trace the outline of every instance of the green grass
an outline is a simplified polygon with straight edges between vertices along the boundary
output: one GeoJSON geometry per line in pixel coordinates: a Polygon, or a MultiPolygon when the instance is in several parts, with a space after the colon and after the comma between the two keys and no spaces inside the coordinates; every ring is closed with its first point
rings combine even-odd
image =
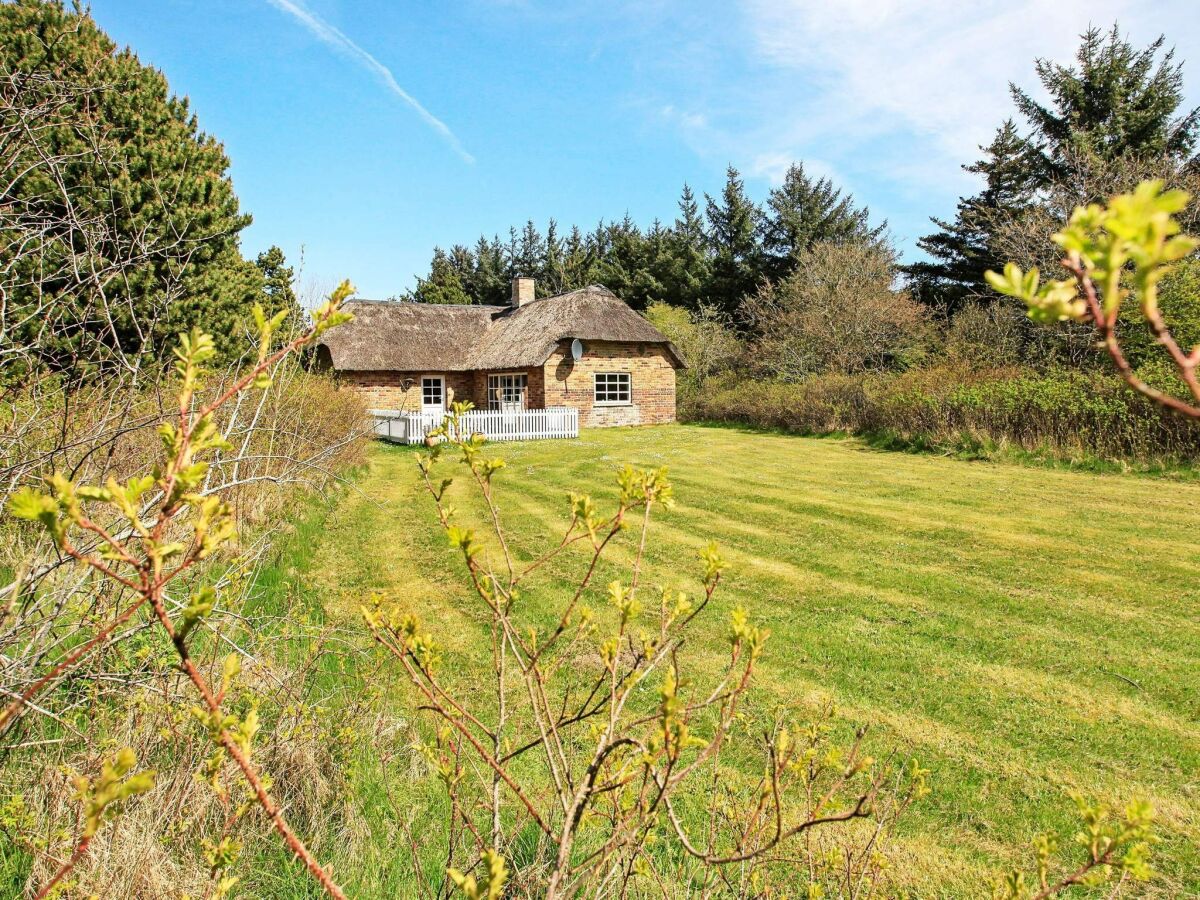
{"type": "MultiPolygon", "coordinates": [[[[772,632],[759,674],[758,700],[790,704],[820,693],[834,697],[847,721],[871,725],[871,749],[917,755],[933,772],[933,795],[915,808],[904,826],[897,861],[927,896],[978,896],[1004,867],[1028,864],[1030,839],[1049,828],[1068,838],[1074,826],[1073,791],[1119,804],[1136,796],[1151,799],[1161,820],[1156,893],[1173,897],[1200,891],[1200,629],[1196,521],[1200,484],[883,452],[860,442],[687,426],[586,432],[582,439],[497,446],[510,465],[497,477],[500,504],[519,553],[532,554],[566,523],[567,491],[588,491],[603,505],[615,499],[615,471],[623,464],[670,467],[678,505],[658,518],[649,555],[650,583],[694,588],[697,548],[716,539],[731,565],[716,608],[702,618],[693,660],[710,666],[724,637],[727,610],[741,603],[772,632]]],[[[447,648],[448,666],[468,683],[483,625],[418,479],[412,450],[380,445],[371,451],[369,468],[319,528],[305,528],[293,576],[323,600],[330,621],[354,624],[357,605],[373,590],[417,611],[447,648]]],[[[402,839],[386,825],[396,813],[395,790],[432,802],[428,788],[364,767],[356,782],[375,849],[351,877],[361,896],[391,896],[403,880],[402,839]]],[[[530,598],[532,609],[547,612],[574,570],[564,562],[530,598]]],[[[456,485],[464,519],[480,512],[456,485]]],[[[414,705],[396,682],[395,714],[414,705]]]]}

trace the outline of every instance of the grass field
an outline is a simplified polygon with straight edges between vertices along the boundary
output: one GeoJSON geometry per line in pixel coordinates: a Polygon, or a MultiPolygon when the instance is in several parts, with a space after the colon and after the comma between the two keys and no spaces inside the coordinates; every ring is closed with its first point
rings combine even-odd
{"type": "MultiPolygon", "coordinates": [[[[872,748],[916,754],[933,772],[933,793],[906,820],[899,859],[926,896],[978,896],[1003,867],[1029,862],[1028,841],[1048,828],[1069,836],[1075,822],[1072,791],[1120,804],[1136,796],[1151,799],[1162,822],[1155,895],[1200,894],[1200,589],[1197,584],[1199,485],[1159,479],[1081,473],[876,451],[853,440],[811,439],[690,425],[636,430],[587,431],[580,440],[506,445],[495,450],[510,462],[499,478],[499,500],[520,551],[531,552],[564,524],[569,489],[611,502],[619,465],[669,466],[678,504],[659,517],[649,558],[651,582],[687,586],[696,570],[695,551],[713,538],[731,563],[718,608],[705,617],[701,635],[714,649],[723,638],[727,610],[740,602],[772,632],[760,672],[759,695],[786,704],[821,693],[835,697],[846,720],[870,724],[872,748]]],[[[365,593],[376,590],[420,611],[456,666],[470,671],[471,649],[484,625],[465,599],[461,570],[437,527],[431,501],[419,485],[413,450],[378,445],[364,476],[309,539],[301,577],[335,621],[350,623],[365,593]]],[[[360,885],[369,895],[389,880],[382,874],[360,885]]],[[[543,596],[551,596],[562,572],[553,574],[543,596]]],[[[384,853],[371,866],[388,866],[384,853]]]]}

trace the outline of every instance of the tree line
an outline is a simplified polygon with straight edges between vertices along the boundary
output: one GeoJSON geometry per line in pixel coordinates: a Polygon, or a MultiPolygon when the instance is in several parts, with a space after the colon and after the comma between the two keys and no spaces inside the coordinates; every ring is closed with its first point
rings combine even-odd
{"type": "MultiPolygon", "coordinates": [[[[926,257],[902,265],[883,222],[872,222],[868,208],[827,178],[814,178],[798,160],[760,205],[748,196],[741,174],[731,165],[720,193],[699,195],[685,183],[673,221],[656,220],[643,229],[629,218],[565,231],[552,219],[544,233],[531,221],[500,236],[434,250],[429,270],[405,299],[434,303],[507,303],[511,276],[536,276],[541,297],[601,282],[639,310],[662,304],[687,310],[701,327],[719,319],[747,340],[760,364],[762,346],[803,336],[801,324],[825,321],[821,357],[844,357],[831,346],[850,312],[885,316],[869,330],[894,337],[896,323],[908,323],[927,337],[967,331],[971,340],[1018,346],[1015,358],[1024,362],[1078,365],[1092,357],[1085,333],[1066,324],[1051,336],[1023,324],[1018,304],[995,305],[982,274],[1012,259],[1053,271],[1060,251],[1048,239],[1076,206],[1100,202],[1152,177],[1200,196],[1200,166],[1195,155],[1200,109],[1183,109],[1183,66],[1161,36],[1146,47],[1133,46],[1115,26],[1085,31],[1072,64],[1036,59],[1033,68],[1047,100],[1011,85],[1013,109],[981,151],[981,158],[962,167],[984,182],[978,193],[960,198],[953,218],[932,218],[934,229],[916,242],[926,257]],[[821,288],[840,271],[853,295],[821,288]],[[935,331],[927,331],[909,303],[917,304],[935,331]]],[[[890,353],[869,352],[861,363],[891,365],[921,358],[909,336],[890,353]]],[[[798,357],[815,358],[811,346],[802,353],[777,356],[762,377],[788,377],[798,357]]],[[[1179,217],[1186,229],[1200,224],[1200,210],[1194,201],[1179,217]]],[[[1186,318],[1194,314],[1181,299],[1173,312],[1186,318]]]]}
{"type": "Polygon", "coordinates": [[[510,229],[507,238],[481,236],[473,246],[459,245],[434,250],[429,272],[405,298],[421,302],[507,304],[511,278],[520,274],[538,279],[538,296],[547,296],[601,282],[639,310],[657,301],[693,310],[708,305],[730,315],[763,280],[780,281],[794,272],[803,253],[818,242],[884,242],[886,223],[871,225],[868,211],[826,178],[813,178],[799,161],[788,168],[781,185],[771,190],[763,206],[749,198],[741,174],[731,164],[721,193],[700,198],[684,183],[673,222],[666,224],[657,219],[643,229],[628,216],[619,221],[599,223],[588,232],[575,225],[564,233],[552,219],[544,233],[531,221],[510,229]]]}

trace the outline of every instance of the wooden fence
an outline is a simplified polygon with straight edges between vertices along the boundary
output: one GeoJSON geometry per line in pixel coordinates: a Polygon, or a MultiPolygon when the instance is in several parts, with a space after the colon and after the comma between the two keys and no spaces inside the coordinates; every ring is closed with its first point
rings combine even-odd
{"type": "MultiPolygon", "coordinates": [[[[578,409],[565,407],[551,407],[543,409],[511,411],[494,411],[472,410],[459,417],[459,426],[464,434],[482,433],[490,441],[526,440],[579,437],[578,409]]],[[[374,434],[385,440],[413,445],[423,443],[428,433],[442,424],[444,414],[375,409],[370,411],[374,421],[374,434]]]]}

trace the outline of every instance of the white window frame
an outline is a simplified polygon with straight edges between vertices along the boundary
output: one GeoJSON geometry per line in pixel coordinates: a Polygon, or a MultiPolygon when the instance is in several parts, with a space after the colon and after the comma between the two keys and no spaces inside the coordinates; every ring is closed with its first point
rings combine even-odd
{"type": "Polygon", "coordinates": [[[627,406],[632,405],[632,374],[628,372],[599,372],[593,374],[593,402],[595,406],[627,406]]]}
{"type": "Polygon", "coordinates": [[[444,376],[422,376],[420,386],[421,412],[444,411],[445,407],[446,389],[444,376]]]}
{"type": "Polygon", "coordinates": [[[501,410],[508,404],[518,404],[523,409],[527,407],[528,387],[528,375],[524,372],[488,373],[488,387],[487,392],[488,406],[489,410],[501,410]],[[504,399],[497,398],[496,393],[497,389],[503,392],[504,399]]]}

